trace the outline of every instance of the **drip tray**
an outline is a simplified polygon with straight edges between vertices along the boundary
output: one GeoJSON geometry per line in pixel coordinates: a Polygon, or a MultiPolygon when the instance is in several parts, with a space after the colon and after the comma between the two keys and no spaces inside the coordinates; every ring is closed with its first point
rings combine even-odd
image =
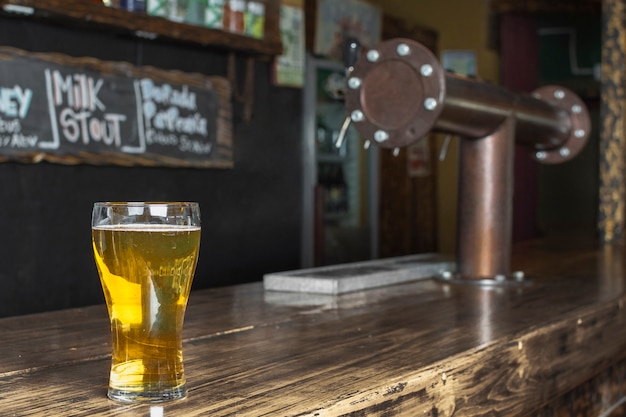
{"type": "Polygon", "coordinates": [[[272,291],[296,292],[325,294],[339,294],[430,278],[440,275],[442,271],[453,271],[455,266],[454,261],[439,254],[420,254],[402,257],[398,257],[298,270],[265,274],[263,281],[265,290],[272,291]]]}

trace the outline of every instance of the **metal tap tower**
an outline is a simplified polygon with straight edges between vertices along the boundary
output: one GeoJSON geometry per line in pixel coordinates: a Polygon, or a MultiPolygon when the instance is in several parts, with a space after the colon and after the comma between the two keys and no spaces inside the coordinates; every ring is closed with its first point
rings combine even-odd
{"type": "Polygon", "coordinates": [[[460,149],[456,279],[467,282],[496,283],[517,282],[520,277],[510,273],[512,238],[513,161],[515,142],[528,148],[535,160],[541,163],[554,164],[570,160],[582,150],[589,137],[590,121],[586,107],[580,98],[565,88],[554,86],[542,87],[528,95],[514,93],[499,86],[445,72],[433,54],[423,45],[409,39],[393,39],[382,43],[360,56],[350,72],[347,80],[346,103],[349,117],[361,135],[383,147],[396,148],[408,145],[423,138],[429,132],[442,132],[461,136],[460,149]]]}

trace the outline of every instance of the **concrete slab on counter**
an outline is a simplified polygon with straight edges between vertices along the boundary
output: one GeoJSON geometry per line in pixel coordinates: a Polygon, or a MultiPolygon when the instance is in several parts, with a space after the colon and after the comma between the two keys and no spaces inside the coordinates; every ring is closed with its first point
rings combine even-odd
{"type": "Polygon", "coordinates": [[[263,281],[265,290],[270,291],[300,292],[322,294],[339,294],[379,287],[434,277],[444,270],[453,271],[455,267],[454,261],[439,254],[428,253],[424,254],[405,256],[329,266],[265,274],[263,281]]]}

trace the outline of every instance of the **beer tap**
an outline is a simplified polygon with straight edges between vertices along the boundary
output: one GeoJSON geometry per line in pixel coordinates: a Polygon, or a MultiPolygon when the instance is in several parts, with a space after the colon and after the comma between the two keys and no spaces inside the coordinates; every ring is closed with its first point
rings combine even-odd
{"type": "Polygon", "coordinates": [[[385,148],[399,149],[421,139],[430,131],[459,136],[459,185],[456,272],[443,274],[443,278],[451,281],[492,285],[526,283],[523,272],[511,273],[510,264],[512,241],[513,156],[516,143],[525,146],[538,163],[555,164],[570,160],[580,153],[589,138],[591,124],[586,107],[580,98],[566,88],[555,86],[543,86],[529,95],[515,93],[496,85],[445,72],[433,54],[425,46],[408,39],[393,39],[381,43],[359,57],[347,79],[346,100],[347,116],[363,138],[385,148]]]}

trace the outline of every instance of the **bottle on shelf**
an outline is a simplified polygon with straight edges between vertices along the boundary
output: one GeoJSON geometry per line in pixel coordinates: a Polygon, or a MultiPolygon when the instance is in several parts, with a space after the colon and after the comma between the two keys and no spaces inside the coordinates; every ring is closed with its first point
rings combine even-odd
{"type": "Polygon", "coordinates": [[[331,189],[329,170],[330,166],[326,163],[318,163],[318,184],[322,187],[324,213],[328,214],[332,212],[331,189]]]}
{"type": "Polygon", "coordinates": [[[343,166],[342,164],[337,164],[338,169],[337,190],[338,207],[338,211],[342,213],[347,213],[349,208],[348,205],[348,186],[345,180],[343,166]]]}
{"type": "Polygon", "coordinates": [[[215,29],[223,29],[224,12],[224,8],[225,0],[204,0],[205,5],[204,10],[204,26],[215,29]]]}
{"type": "Polygon", "coordinates": [[[330,212],[335,214],[340,212],[340,191],[338,179],[339,165],[337,164],[330,164],[329,194],[330,194],[329,201],[330,199],[330,212]]]}
{"type": "Polygon", "coordinates": [[[326,215],[335,215],[346,214],[349,208],[348,199],[348,186],[344,177],[343,164],[334,162],[318,163],[318,184],[323,188],[324,202],[324,207],[326,215]]]}
{"type": "Polygon", "coordinates": [[[184,22],[186,17],[187,9],[187,0],[146,0],[146,11],[149,15],[162,17],[175,22],[184,22]]]}
{"type": "Polygon", "coordinates": [[[186,17],[187,11],[187,0],[169,0],[169,8],[167,18],[172,21],[177,22],[184,22],[186,17]]]}
{"type": "Polygon", "coordinates": [[[108,7],[115,8],[120,8],[120,0],[104,0],[100,1],[96,1],[97,3],[101,3],[108,7]]]}
{"type": "Polygon", "coordinates": [[[187,0],[187,5],[185,18],[185,22],[194,25],[199,25],[199,26],[204,24],[205,14],[206,0],[187,0]]]}
{"type": "Polygon", "coordinates": [[[223,23],[223,28],[228,31],[235,33],[245,34],[245,22],[246,0],[226,0],[224,4],[223,23]]]}
{"type": "Polygon", "coordinates": [[[102,0],[105,4],[115,7],[112,3],[116,2],[121,9],[146,12],[148,15],[161,17],[173,21],[212,28],[240,34],[259,39],[263,39],[265,34],[265,20],[266,0],[102,0]]]}
{"type": "Polygon", "coordinates": [[[146,7],[146,12],[150,15],[168,18],[170,13],[170,0],[147,0],[146,7]]]}
{"type": "Polygon", "coordinates": [[[265,18],[265,5],[264,1],[256,0],[248,0],[245,13],[245,34],[254,38],[261,39],[264,37],[265,18]]]}
{"type": "Polygon", "coordinates": [[[144,7],[146,6],[144,0],[119,0],[119,8],[125,10],[135,12],[145,12],[146,8],[144,7]]]}

